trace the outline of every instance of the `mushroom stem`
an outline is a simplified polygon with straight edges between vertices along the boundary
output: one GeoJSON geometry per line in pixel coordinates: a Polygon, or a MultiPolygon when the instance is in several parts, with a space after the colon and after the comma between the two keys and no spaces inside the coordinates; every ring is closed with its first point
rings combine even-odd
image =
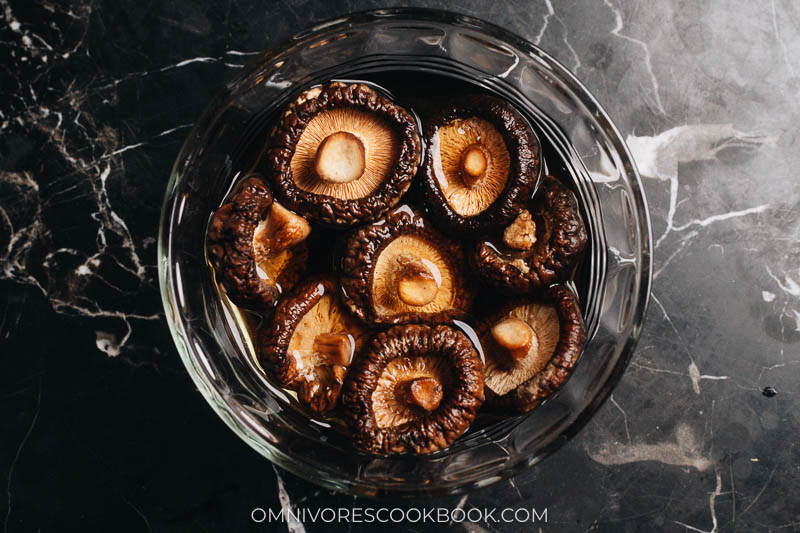
{"type": "Polygon", "coordinates": [[[349,365],[353,350],[353,343],[351,337],[346,334],[320,333],[314,338],[313,351],[323,360],[325,364],[339,365],[345,367],[349,365]]]}
{"type": "Polygon", "coordinates": [[[405,400],[408,404],[417,406],[428,412],[434,411],[440,404],[443,397],[443,388],[439,380],[433,377],[421,377],[403,382],[402,387],[402,392],[405,400]]]}
{"type": "Polygon", "coordinates": [[[324,139],[317,149],[315,161],[315,173],[324,181],[334,184],[344,184],[356,180],[363,174],[366,165],[364,145],[360,139],[349,132],[340,131],[330,135],[324,139]]]}
{"type": "Polygon", "coordinates": [[[503,242],[511,248],[523,251],[531,249],[536,241],[536,225],[532,218],[531,213],[527,210],[523,210],[510,225],[506,227],[503,233],[503,242]]]}
{"type": "Polygon", "coordinates": [[[488,164],[488,159],[484,148],[478,143],[474,143],[466,148],[462,153],[460,160],[460,167],[462,179],[468,187],[474,186],[485,174],[488,164]]]}
{"type": "Polygon", "coordinates": [[[524,321],[518,318],[510,317],[502,320],[495,324],[491,329],[491,335],[498,345],[504,349],[509,356],[512,363],[520,360],[528,354],[534,341],[533,329],[524,321]]]}
{"type": "Polygon", "coordinates": [[[396,280],[396,288],[398,296],[405,304],[417,307],[424,306],[434,300],[439,288],[439,283],[436,277],[425,263],[418,258],[409,256],[402,256],[397,259],[400,264],[400,270],[396,280]]]}
{"type": "Polygon", "coordinates": [[[262,249],[267,253],[275,253],[289,248],[304,240],[310,234],[311,228],[306,220],[275,202],[271,207],[266,220],[263,224],[263,229],[257,228],[254,238],[256,247],[262,249]]]}

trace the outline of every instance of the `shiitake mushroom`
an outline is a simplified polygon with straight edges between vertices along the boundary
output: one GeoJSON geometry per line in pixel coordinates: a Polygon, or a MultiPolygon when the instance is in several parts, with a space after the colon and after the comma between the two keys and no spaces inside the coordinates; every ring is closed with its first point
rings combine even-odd
{"type": "Polygon", "coordinates": [[[560,388],[568,378],[582,352],[586,336],[586,332],[577,300],[570,289],[562,285],[553,285],[537,298],[521,298],[506,304],[483,319],[477,330],[485,356],[484,377],[487,397],[486,407],[496,412],[506,414],[521,414],[529,411],[560,388]]]}
{"type": "MultiPolygon", "coordinates": [[[[476,328],[486,357],[485,365],[467,336],[453,327],[435,324],[465,316],[472,302],[461,244],[444,238],[417,212],[406,205],[392,210],[406,191],[420,163],[421,150],[415,117],[370,86],[335,82],[303,92],[287,109],[274,130],[266,164],[273,190],[283,205],[277,203],[259,177],[246,179],[210,221],[207,249],[220,281],[234,304],[259,310],[270,309],[304,272],[308,256],[309,220],[340,227],[370,223],[351,232],[344,243],[338,280],[331,273],[309,279],[284,297],[258,336],[259,359],[276,384],[297,392],[298,401],[314,413],[327,417],[342,401],[344,416],[358,449],[372,454],[427,453],[447,447],[467,430],[486,394],[486,408],[502,414],[526,413],[556,391],[568,378],[582,351],[586,333],[574,294],[564,286],[553,285],[534,297],[517,298],[484,318],[476,328]],[[367,344],[372,328],[397,324],[376,336],[367,344]]],[[[470,239],[491,232],[498,238],[477,243],[470,259],[477,275],[494,287],[531,294],[566,278],[586,245],[586,234],[573,194],[553,177],[546,177],[536,197],[529,199],[540,174],[540,143],[526,121],[510,104],[491,97],[477,96],[458,100],[430,118],[424,131],[429,150],[419,179],[426,212],[449,233],[470,239]]]]}
{"type": "Polygon", "coordinates": [[[368,323],[381,324],[395,324],[415,322],[441,322],[464,315],[469,309],[473,297],[467,286],[464,256],[460,244],[445,238],[433,229],[418,213],[407,206],[400,206],[379,221],[352,231],[346,240],[340,264],[340,276],[343,302],[353,314],[368,323]]]}
{"type": "Polygon", "coordinates": [[[312,88],[304,92],[288,107],[272,134],[266,164],[275,195],[289,207],[312,220],[334,225],[346,226],[373,221],[394,206],[408,189],[421,161],[421,144],[416,117],[374,88],[362,83],[354,84],[335,82],[325,86],[312,88]]]}
{"type": "Polygon", "coordinates": [[[207,249],[209,258],[214,266],[217,279],[232,302],[242,307],[259,310],[267,309],[274,306],[283,292],[292,288],[304,272],[309,254],[305,240],[311,230],[306,220],[273,201],[272,194],[259,176],[251,176],[243,181],[232,196],[216,212],[210,222],[207,237],[207,249]]]}
{"type": "Polygon", "coordinates": [[[511,104],[489,96],[481,95],[468,97],[452,103],[425,121],[424,134],[427,150],[420,176],[422,192],[430,215],[444,229],[457,235],[471,237],[488,228],[509,222],[526,204],[534,189],[540,173],[540,145],[538,139],[526,120],[511,104]]]}
{"type": "Polygon", "coordinates": [[[358,351],[369,336],[369,331],[349,314],[339,301],[338,283],[332,275],[322,275],[305,281],[280,302],[271,321],[259,333],[259,355],[262,365],[278,384],[288,389],[297,391],[299,401],[315,413],[324,415],[333,410],[336,406],[342,384],[354,354],[358,351]]]}
{"type": "Polygon", "coordinates": [[[586,230],[578,209],[577,201],[573,193],[555,177],[548,176],[543,179],[538,191],[527,207],[518,214],[514,221],[503,229],[501,237],[495,241],[484,240],[477,243],[470,256],[475,271],[479,277],[492,286],[504,291],[514,293],[532,293],[551,284],[566,281],[578,261],[588,242],[586,230]]]}
{"type": "Polygon", "coordinates": [[[402,325],[376,335],[354,361],[342,391],[343,414],[358,449],[376,455],[404,453],[426,454],[449,446],[468,429],[483,401],[484,391],[481,359],[472,343],[462,331],[448,326],[402,325]]]}

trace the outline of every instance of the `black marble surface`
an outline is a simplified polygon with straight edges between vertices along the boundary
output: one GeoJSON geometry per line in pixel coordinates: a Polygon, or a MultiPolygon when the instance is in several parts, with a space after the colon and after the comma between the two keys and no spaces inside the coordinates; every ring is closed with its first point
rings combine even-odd
{"type": "MultiPolygon", "coordinates": [[[[0,491],[0,516],[5,531],[315,531],[380,529],[373,524],[253,523],[252,509],[351,507],[547,508],[549,520],[532,525],[487,522],[452,524],[452,529],[468,531],[800,531],[800,190],[797,121],[800,102],[800,6],[792,0],[710,2],[613,0],[512,2],[478,0],[460,3],[459,9],[509,28],[534,41],[574,70],[609,112],[627,140],[642,173],[653,217],[655,272],[651,310],[635,357],[613,396],[580,434],[551,458],[513,480],[461,497],[412,503],[372,502],[328,492],[276,469],[229,432],[195,389],[176,354],[161,309],[155,265],[157,222],[168,173],[186,132],[216,90],[256,53],[311,23],[351,11],[384,5],[377,2],[153,0],[0,0],[0,491]]],[[[436,532],[447,525],[404,523],[390,528],[436,532]]],[[[452,7],[446,1],[414,2],[413,6],[452,7]]]]}

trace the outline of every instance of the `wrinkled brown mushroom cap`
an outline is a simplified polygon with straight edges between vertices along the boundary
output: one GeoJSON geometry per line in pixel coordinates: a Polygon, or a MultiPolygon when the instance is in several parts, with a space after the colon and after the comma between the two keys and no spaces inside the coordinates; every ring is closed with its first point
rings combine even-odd
{"type": "Polygon", "coordinates": [[[298,280],[305,269],[308,253],[304,240],[311,230],[306,221],[275,203],[266,185],[259,177],[253,176],[246,179],[238,186],[235,193],[216,212],[210,222],[207,237],[207,247],[208,255],[215,269],[216,278],[232,302],[242,307],[261,310],[273,307],[282,293],[290,289],[298,280]]]}
{"type": "Polygon", "coordinates": [[[586,333],[578,303],[571,290],[561,285],[552,285],[539,299],[520,299],[508,304],[482,321],[477,331],[484,351],[485,360],[484,375],[487,398],[486,406],[499,414],[521,414],[529,411],[560,388],[568,378],[583,350],[586,333]]]}
{"type": "Polygon", "coordinates": [[[429,453],[449,446],[467,430],[483,400],[482,362],[474,346],[463,332],[447,326],[406,325],[394,327],[376,336],[357,357],[345,382],[342,394],[343,413],[358,449],[376,455],[409,452],[419,454],[429,453]]]}
{"type": "Polygon", "coordinates": [[[535,228],[535,237],[529,248],[524,251],[525,244],[516,244],[525,241],[529,228],[525,221],[520,221],[519,216],[507,227],[499,243],[479,242],[470,256],[477,274],[490,285],[505,291],[529,293],[552,284],[566,281],[580,258],[588,242],[586,230],[580,215],[574,194],[554,177],[547,176],[543,180],[529,207],[532,221],[535,228]]]}
{"type": "Polygon", "coordinates": [[[323,87],[317,87],[304,92],[288,107],[273,133],[266,163],[275,194],[287,206],[311,219],[334,225],[351,225],[373,221],[395,205],[408,188],[421,160],[421,142],[415,117],[385,96],[365,84],[347,84],[335,82],[323,87]]]}
{"type": "Polygon", "coordinates": [[[540,172],[540,147],[538,139],[523,116],[508,103],[489,96],[473,96],[455,102],[424,122],[424,138],[428,149],[423,166],[421,186],[432,217],[448,231],[469,236],[475,232],[508,222],[524,207],[533,191],[540,172]]]}
{"type": "Polygon", "coordinates": [[[407,206],[401,206],[379,221],[353,231],[345,242],[340,275],[344,303],[354,315],[369,323],[394,324],[417,322],[440,322],[463,315],[469,310],[472,297],[467,286],[463,252],[459,244],[444,238],[430,227],[420,215],[407,206]]]}
{"type": "Polygon", "coordinates": [[[276,309],[272,322],[263,328],[259,337],[259,353],[262,364],[277,383],[286,388],[297,391],[299,401],[317,414],[326,414],[336,406],[340,390],[354,353],[359,350],[368,337],[368,332],[359,322],[350,316],[340,303],[337,284],[333,276],[323,276],[307,280],[284,298],[276,309]]]}

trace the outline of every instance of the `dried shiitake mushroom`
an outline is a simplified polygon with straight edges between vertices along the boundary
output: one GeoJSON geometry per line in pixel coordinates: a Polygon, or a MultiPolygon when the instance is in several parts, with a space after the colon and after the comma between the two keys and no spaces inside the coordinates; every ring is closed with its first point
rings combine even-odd
{"type": "Polygon", "coordinates": [[[351,225],[372,221],[393,207],[407,190],[421,161],[421,145],[417,122],[413,115],[373,88],[364,84],[349,84],[335,82],[323,87],[315,87],[304,92],[288,107],[272,135],[267,163],[276,196],[289,207],[313,220],[335,225],[351,225]]]}
{"type": "Polygon", "coordinates": [[[540,299],[522,299],[508,304],[482,321],[477,331],[485,354],[484,378],[487,396],[486,406],[499,413],[514,414],[528,412],[563,385],[582,353],[586,334],[582,317],[575,295],[563,285],[552,285],[540,299]]]}
{"type": "Polygon", "coordinates": [[[540,173],[540,147],[538,139],[523,116],[508,103],[488,96],[472,96],[451,104],[425,122],[424,135],[428,148],[422,172],[422,189],[430,212],[437,222],[449,231],[468,236],[491,227],[508,222],[523,209],[532,193],[540,173]]]}
{"type": "Polygon", "coordinates": [[[305,270],[308,255],[308,251],[305,241],[311,230],[306,220],[274,202],[267,185],[258,177],[252,176],[243,181],[229,200],[218,209],[210,222],[207,238],[208,255],[214,266],[217,279],[222,285],[231,301],[239,306],[255,309],[266,309],[274,306],[283,291],[290,290],[305,270]]]}
{"type": "Polygon", "coordinates": [[[306,281],[281,300],[269,325],[262,329],[259,339],[259,351],[261,362],[276,382],[284,387],[298,392],[299,401],[315,413],[327,414],[336,406],[342,384],[354,354],[359,350],[368,337],[368,331],[344,309],[339,300],[337,283],[332,276],[322,276],[306,281]]]}
{"type": "Polygon", "coordinates": [[[498,242],[478,242],[470,258],[478,275],[492,286],[506,291],[529,293],[552,284],[565,281],[578,261],[587,244],[587,233],[579,212],[577,202],[572,192],[555,178],[548,175],[542,180],[542,184],[527,209],[520,212],[511,224],[504,229],[498,242]]]}
{"type": "Polygon", "coordinates": [[[464,256],[459,244],[444,238],[432,229],[419,215],[407,206],[401,206],[379,221],[353,231],[346,240],[341,265],[342,300],[354,315],[370,323],[393,324],[416,322],[440,322],[467,313],[471,300],[471,293],[466,286],[464,256]]]}
{"type": "Polygon", "coordinates": [[[357,448],[376,455],[407,452],[423,454],[447,447],[466,431],[483,401],[483,387],[482,362],[474,346],[463,332],[448,326],[406,325],[393,327],[386,332],[377,334],[356,358],[346,379],[342,394],[342,403],[345,420],[350,428],[357,448]]]}

